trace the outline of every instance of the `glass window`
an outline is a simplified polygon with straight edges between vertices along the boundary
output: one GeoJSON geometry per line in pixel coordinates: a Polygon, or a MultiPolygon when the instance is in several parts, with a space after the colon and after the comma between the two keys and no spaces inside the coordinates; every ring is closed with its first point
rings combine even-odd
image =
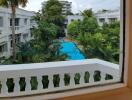
{"type": "Polygon", "coordinates": [[[98,20],[102,23],[106,22],[105,21],[105,18],[101,18],[98,20]]]}
{"type": "MultiPolygon", "coordinates": [[[[19,26],[20,22],[20,19],[19,18],[15,18],[15,26],[19,26]]],[[[12,26],[12,19],[10,19],[10,26],[12,26]]]]}
{"type": "Polygon", "coordinates": [[[117,21],[117,18],[109,18],[109,22],[113,22],[117,21]]]}
{"type": "Polygon", "coordinates": [[[28,34],[23,34],[23,38],[25,41],[28,37],[28,34]]]}
{"type": "MultiPolygon", "coordinates": [[[[23,84],[21,84],[23,90],[27,93],[27,87],[24,83],[28,84],[31,92],[34,88],[36,90],[41,88],[43,91],[43,87],[47,88],[51,92],[55,92],[50,90],[55,90],[55,86],[60,88],[56,88],[57,91],[64,89],[64,85],[71,89],[80,88],[83,86],[89,87],[87,86],[100,85],[109,83],[113,83],[121,82],[122,76],[123,58],[124,42],[124,25],[123,23],[125,20],[123,16],[123,9],[120,4],[120,0],[110,1],[112,0],[107,0],[100,2],[97,0],[73,0],[69,0],[62,2],[59,0],[48,0],[43,2],[42,9],[40,4],[40,9],[38,13],[27,12],[19,15],[21,17],[15,19],[15,26],[21,25],[21,22],[19,18],[24,18],[22,24],[28,25],[28,19],[33,25],[34,23],[37,25],[32,28],[30,24],[27,28],[20,27],[21,31],[15,31],[15,39],[11,37],[11,47],[12,47],[12,38],[16,43],[16,48],[11,48],[8,49],[17,52],[15,53],[9,52],[7,60],[3,60],[3,64],[11,64],[19,64],[20,68],[24,68],[26,70],[21,69],[16,70],[15,75],[18,70],[18,78],[12,82],[17,82],[24,77],[25,79],[23,84]],[[24,74],[19,77],[19,72],[25,73],[24,74]],[[43,78],[43,73],[45,74],[47,79],[43,78]],[[20,40],[27,40],[26,43],[20,40]],[[110,5],[111,1],[115,5],[110,5]],[[32,15],[33,16],[25,17],[23,16],[32,15]],[[66,13],[64,12],[70,11],[70,13],[66,13]],[[44,63],[48,61],[50,63],[44,63]],[[42,64],[36,64],[40,62],[42,64]],[[21,64],[25,64],[23,67],[21,64]],[[45,87],[45,81],[47,85],[45,87]],[[15,59],[10,59],[13,57],[15,59]],[[43,84],[43,86],[39,86],[43,84]],[[65,5],[65,7],[62,6],[65,5]]],[[[0,39],[3,41],[10,41],[7,39],[0,39]]],[[[12,19],[10,19],[10,25],[12,25],[12,19]]],[[[15,86],[14,90],[19,90],[15,86]]],[[[14,86],[20,85],[18,83],[14,86]]],[[[10,89],[13,89],[12,85],[10,89]]],[[[13,75],[12,73],[8,75],[13,75]]],[[[2,83],[7,83],[5,81],[2,83]]]]}
{"type": "Polygon", "coordinates": [[[27,23],[28,19],[24,19],[24,24],[27,25],[27,23]]]}
{"type": "Polygon", "coordinates": [[[3,17],[0,17],[0,27],[3,27],[3,17]]]}
{"type": "Polygon", "coordinates": [[[0,53],[6,52],[7,50],[7,44],[2,44],[4,45],[0,45],[0,53]]]}

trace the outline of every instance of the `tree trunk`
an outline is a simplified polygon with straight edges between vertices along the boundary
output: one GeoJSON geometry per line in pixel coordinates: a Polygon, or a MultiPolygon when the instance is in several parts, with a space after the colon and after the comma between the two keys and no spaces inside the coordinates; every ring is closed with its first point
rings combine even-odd
{"type": "Polygon", "coordinates": [[[11,15],[12,19],[12,28],[11,26],[12,32],[12,39],[13,53],[13,62],[15,62],[16,58],[16,43],[15,30],[15,12],[16,12],[15,8],[16,10],[15,6],[12,6],[12,17],[11,15]]]}

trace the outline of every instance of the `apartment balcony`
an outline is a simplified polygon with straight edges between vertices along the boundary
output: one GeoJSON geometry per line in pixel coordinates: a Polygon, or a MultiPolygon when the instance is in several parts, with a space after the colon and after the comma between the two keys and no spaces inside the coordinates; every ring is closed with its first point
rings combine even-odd
{"type": "Polygon", "coordinates": [[[31,64],[11,65],[1,65],[0,68],[0,76],[1,88],[0,97],[14,97],[31,95],[42,94],[50,93],[54,93],[62,91],[86,87],[87,88],[91,86],[100,85],[109,83],[118,82],[119,80],[119,65],[108,62],[102,60],[96,59],[87,59],[89,60],[75,61],[71,61],[53,62],[45,63],[31,64]],[[7,85],[7,80],[9,79],[13,79],[13,82],[14,86],[13,91],[10,91],[9,93],[9,88],[7,85]],[[21,91],[20,86],[20,80],[21,78],[25,78],[25,87],[23,91],[21,91]],[[36,77],[37,87],[36,89],[33,89],[31,82],[31,81],[33,77],[36,77]],[[59,81],[58,85],[55,86],[54,79],[56,74],[57,75],[59,76],[59,81]],[[100,72],[100,80],[96,81],[95,78],[95,76],[96,72],[100,72]],[[69,80],[69,84],[66,84],[65,82],[66,74],[69,75],[70,79],[69,80]],[[75,77],[78,73],[80,76],[78,84],[77,82],[76,84],[75,77]],[[43,81],[45,77],[43,76],[47,76],[48,83],[45,82],[47,81],[43,81]],[[86,72],[89,73],[89,74],[86,80],[85,76],[86,72]],[[110,76],[113,78],[107,79],[108,74],[110,76]],[[48,84],[46,88],[45,85],[45,84],[48,84]]]}
{"type": "Polygon", "coordinates": [[[0,52],[0,57],[6,57],[4,56],[8,57],[8,53],[6,52],[0,52]]]}
{"type": "MultiPolygon", "coordinates": [[[[15,26],[15,30],[16,34],[23,33],[23,32],[27,32],[27,30],[30,30],[30,24],[29,26],[27,25],[25,26],[15,26]]],[[[12,31],[11,27],[12,29],[11,25],[9,29],[11,29],[9,31],[11,32],[12,31]]]]}

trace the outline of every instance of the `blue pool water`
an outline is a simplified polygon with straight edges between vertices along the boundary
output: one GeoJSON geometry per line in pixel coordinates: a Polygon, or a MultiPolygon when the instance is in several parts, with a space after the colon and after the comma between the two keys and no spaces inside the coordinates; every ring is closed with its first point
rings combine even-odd
{"type": "Polygon", "coordinates": [[[67,42],[61,41],[61,45],[60,52],[63,53],[67,54],[68,56],[67,60],[82,60],[86,58],[84,56],[77,47],[75,43],[71,42],[67,42]]]}

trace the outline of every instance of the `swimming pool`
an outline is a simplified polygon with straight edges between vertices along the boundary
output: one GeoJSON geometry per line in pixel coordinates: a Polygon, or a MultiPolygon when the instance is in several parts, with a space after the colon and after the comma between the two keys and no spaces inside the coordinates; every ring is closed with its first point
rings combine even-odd
{"type": "Polygon", "coordinates": [[[67,54],[68,56],[67,60],[82,60],[86,58],[84,56],[77,47],[75,43],[71,42],[67,42],[61,41],[61,45],[60,52],[63,53],[67,54]]]}

